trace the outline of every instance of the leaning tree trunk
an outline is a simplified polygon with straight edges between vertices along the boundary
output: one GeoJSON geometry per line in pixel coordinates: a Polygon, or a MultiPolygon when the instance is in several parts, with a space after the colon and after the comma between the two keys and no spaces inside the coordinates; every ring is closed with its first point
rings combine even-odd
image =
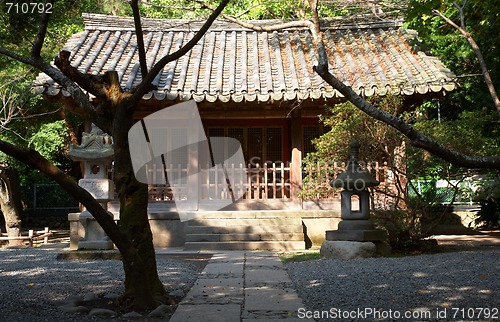
{"type": "Polygon", "coordinates": [[[120,204],[120,229],[132,242],[142,260],[146,272],[146,276],[138,276],[133,273],[133,267],[124,266],[125,274],[125,299],[136,301],[144,301],[143,305],[148,306],[171,302],[170,298],[158,276],[156,258],[152,234],[149,223],[147,211],[148,201],[148,192],[147,185],[137,181],[133,170],[128,139],[128,132],[134,122],[131,111],[124,107],[125,103],[117,106],[113,124],[113,134],[115,158],[115,182],[120,204]],[[136,299],[137,295],[146,292],[148,297],[144,299],[136,299]],[[136,285],[146,288],[143,292],[137,290],[136,285]]]}
{"type": "Polygon", "coordinates": [[[145,309],[155,308],[158,304],[170,302],[170,298],[159,278],[156,265],[156,259],[152,235],[147,214],[148,197],[147,186],[136,180],[133,170],[128,142],[128,132],[134,123],[133,116],[133,111],[137,103],[131,102],[131,93],[122,91],[117,71],[109,71],[103,76],[93,78],[87,75],[83,75],[69,63],[69,52],[63,51],[55,58],[55,63],[64,74],[74,79],[80,79],[84,78],[90,87],[97,91],[100,101],[98,108],[102,117],[93,120],[101,129],[109,131],[113,138],[114,146],[114,178],[120,204],[120,231],[125,234],[132,243],[140,259],[138,262],[124,260],[125,284],[125,291],[123,299],[127,302],[132,303],[136,308],[145,309]],[[145,274],[138,274],[137,265],[140,265],[145,274]]]}
{"type": "MultiPolygon", "coordinates": [[[[4,216],[5,220],[6,231],[9,237],[19,237],[21,234],[21,225],[20,206],[19,208],[20,201],[18,197],[20,192],[18,176],[16,171],[6,166],[0,166],[0,208],[4,216]]],[[[9,245],[14,246],[22,245],[22,240],[9,240],[9,245]]]]}

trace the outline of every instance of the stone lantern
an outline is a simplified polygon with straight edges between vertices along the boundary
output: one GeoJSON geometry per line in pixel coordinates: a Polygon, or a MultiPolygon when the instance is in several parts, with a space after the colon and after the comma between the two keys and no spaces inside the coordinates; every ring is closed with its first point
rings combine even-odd
{"type": "Polygon", "coordinates": [[[332,187],[345,189],[341,192],[341,220],[338,225],[338,230],[332,230],[326,231],[326,239],[321,248],[321,252],[324,257],[331,258],[345,258],[368,257],[373,256],[387,236],[385,231],[376,229],[370,220],[370,194],[367,188],[379,185],[379,182],[368,172],[363,169],[358,162],[360,143],[355,139],[349,144],[351,155],[345,171],[339,174],[330,184],[332,187]]]}
{"type": "MultiPolygon", "coordinates": [[[[112,137],[104,132],[92,123],[92,128],[90,133],[83,133],[82,142],[81,146],[71,145],[68,154],[72,160],[83,162],[84,170],[84,178],[79,180],[79,185],[88,191],[102,206],[106,211],[108,202],[114,200],[114,183],[108,177],[108,170],[114,155],[112,137]]],[[[72,250],[83,249],[97,249],[104,250],[113,248],[113,244],[89,211],[83,209],[82,213],[75,213],[69,214],[68,218],[70,222],[70,247],[72,250]]]]}

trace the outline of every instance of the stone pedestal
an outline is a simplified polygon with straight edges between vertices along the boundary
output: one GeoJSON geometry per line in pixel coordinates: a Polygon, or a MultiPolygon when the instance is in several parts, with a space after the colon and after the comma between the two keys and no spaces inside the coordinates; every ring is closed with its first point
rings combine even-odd
{"type": "Polygon", "coordinates": [[[106,250],[113,249],[113,243],[106,234],[91,214],[89,211],[84,211],[79,214],[79,221],[84,229],[84,235],[78,242],[78,249],[91,249],[106,250]]]}

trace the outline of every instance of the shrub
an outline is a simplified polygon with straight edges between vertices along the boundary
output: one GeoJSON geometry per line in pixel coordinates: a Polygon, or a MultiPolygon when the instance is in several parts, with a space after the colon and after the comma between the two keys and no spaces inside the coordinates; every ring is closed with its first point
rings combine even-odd
{"type": "Polygon", "coordinates": [[[477,218],[475,219],[475,223],[483,226],[490,229],[500,227],[500,179],[496,177],[496,179],[488,181],[478,189],[477,194],[476,192],[475,200],[479,202],[481,206],[480,210],[477,214],[477,218]]]}

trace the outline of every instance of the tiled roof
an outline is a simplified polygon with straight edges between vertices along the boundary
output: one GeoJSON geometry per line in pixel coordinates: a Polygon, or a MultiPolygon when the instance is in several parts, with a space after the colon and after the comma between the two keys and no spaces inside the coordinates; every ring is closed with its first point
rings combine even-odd
{"type": "MultiPolygon", "coordinates": [[[[201,41],[186,55],[168,64],[153,82],[158,89],[145,95],[143,99],[170,100],[177,99],[203,101],[256,101],[260,102],[303,99],[313,99],[339,97],[339,93],[321,79],[312,69],[316,59],[316,54],[309,31],[305,29],[296,29],[277,32],[256,32],[228,22],[216,21],[201,41]]],[[[436,58],[427,54],[416,46],[418,37],[414,31],[402,29],[399,22],[349,23],[333,20],[324,27],[324,36],[330,56],[330,67],[332,72],[357,92],[366,96],[391,93],[408,95],[454,90],[453,74],[436,58]]],[[[84,73],[99,74],[109,70],[117,70],[123,89],[130,89],[139,84],[141,77],[132,18],[89,14],[84,14],[86,30],[73,35],[64,47],[71,52],[71,64],[84,73]]],[[[202,23],[174,20],[144,19],[144,36],[149,66],[166,54],[175,51],[190,39],[202,23]]],[[[69,95],[45,75],[40,75],[35,82],[35,88],[38,93],[46,92],[50,95],[69,95]]],[[[274,21],[256,21],[257,24],[268,24],[274,21]]]]}

